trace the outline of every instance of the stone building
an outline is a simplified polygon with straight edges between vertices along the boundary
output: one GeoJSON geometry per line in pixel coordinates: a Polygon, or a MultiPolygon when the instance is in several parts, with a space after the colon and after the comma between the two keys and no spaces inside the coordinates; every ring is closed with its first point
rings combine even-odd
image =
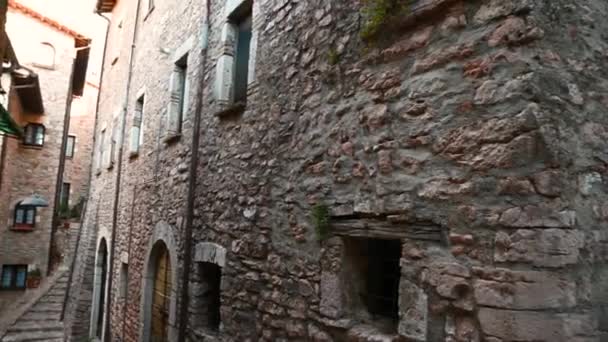
{"type": "Polygon", "coordinates": [[[606,73],[608,3],[602,1],[530,0],[483,0],[353,1],[238,0],[216,1],[98,0],[97,10],[111,15],[95,134],[94,171],[85,222],[86,238],[74,273],[69,338],[96,337],[109,341],[597,341],[608,340],[607,316],[608,298],[606,174],[608,143],[606,73]]]}
{"type": "Polygon", "coordinates": [[[77,102],[90,102],[90,97],[96,98],[96,88],[85,85],[90,39],[76,32],[16,1],[10,0],[8,4],[6,31],[10,37],[16,58],[3,77],[3,85],[8,92],[5,96],[8,100],[7,110],[12,118],[22,129],[23,137],[3,137],[0,167],[0,260],[0,311],[10,308],[9,304],[19,298],[27,297],[26,281],[29,276],[39,272],[42,278],[50,272],[51,260],[57,261],[64,252],[58,248],[54,236],[58,223],[58,215],[62,206],[68,209],[87,194],[92,135],[92,128],[87,128],[94,123],[94,109],[78,108],[77,102]],[[80,138],[74,143],[69,144],[72,134],[80,138]],[[73,126],[69,126],[70,114],[74,114],[73,126]],[[65,161],[66,153],[70,159],[65,161]]]}

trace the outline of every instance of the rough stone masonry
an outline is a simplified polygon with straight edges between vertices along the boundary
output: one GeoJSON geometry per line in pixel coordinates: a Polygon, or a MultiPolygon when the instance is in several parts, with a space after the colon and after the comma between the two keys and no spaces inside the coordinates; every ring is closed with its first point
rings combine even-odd
{"type": "MultiPolygon", "coordinates": [[[[365,22],[358,1],[253,0],[253,81],[249,85],[246,107],[241,114],[227,115],[217,93],[217,64],[225,48],[225,1],[211,1],[208,64],[200,63],[200,16],[205,14],[198,2],[156,2],[156,10],[140,16],[140,42],[135,51],[133,94],[146,93],[143,147],[138,156],[125,156],[112,290],[111,331],[116,340],[139,341],[150,328],[148,286],[156,240],[166,242],[174,275],[170,295],[168,341],[176,341],[180,305],[188,305],[187,332],[189,341],[608,341],[608,209],[605,180],[608,161],[607,89],[608,3],[600,0],[418,0],[367,43],[359,36],[365,22]],[[204,80],[191,85],[191,96],[203,85],[202,128],[194,227],[194,261],[189,284],[182,284],[184,207],[195,99],[191,99],[179,142],[166,145],[160,135],[170,97],[168,86],[173,63],[158,46],[174,51],[190,36],[195,37],[189,57],[189,80],[204,80]],[[312,217],[328,209],[326,238],[322,240],[312,217]],[[122,264],[129,264],[126,296],[119,293],[122,264]],[[189,303],[179,303],[180,293],[188,288],[189,303]],[[220,269],[221,286],[213,281],[220,269]],[[219,302],[209,300],[219,292],[219,302]]],[[[87,219],[100,238],[108,239],[113,170],[94,178],[87,219]]],[[[103,113],[114,113],[124,99],[119,75],[106,70],[105,86],[111,78],[118,82],[101,91],[103,113]]],[[[112,11],[123,14],[125,32],[133,28],[135,4],[120,1],[112,11]]],[[[114,68],[124,71],[130,42],[128,34],[114,68]]],[[[128,100],[130,125],[136,95],[128,100]]]]}

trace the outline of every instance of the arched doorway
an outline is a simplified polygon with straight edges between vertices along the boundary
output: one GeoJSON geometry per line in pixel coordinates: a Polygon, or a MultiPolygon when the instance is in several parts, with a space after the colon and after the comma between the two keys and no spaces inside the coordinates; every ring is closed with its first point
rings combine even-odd
{"type": "Polygon", "coordinates": [[[150,305],[150,317],[149,334],[151,342],[169,342],[169,321],[172,287],[172,275],[170,255],[166,245],[162,241],[158,241],[155,245],[152,251],[150,261],[150,279],[152,284],[151,298],[148,298],[150,305]]]}
{"type": "Polygon", "coordinates": [[[108,253],[107,244],[105,238],[102,238],[99,245],[95,265],[94,280],[92,313],[90,331],[90,337],[94,337],[102,339],[104,318],[105,314],[106,292],[106,288],[108,261],[108,253]]]}

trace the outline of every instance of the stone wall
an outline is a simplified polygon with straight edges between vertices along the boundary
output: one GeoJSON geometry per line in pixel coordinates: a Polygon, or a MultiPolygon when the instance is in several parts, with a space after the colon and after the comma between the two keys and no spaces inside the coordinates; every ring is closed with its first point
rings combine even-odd
{"type": "MultiPolygon", "coordinates": [[[[169,145],[163,141],[164,111],[170,99],[168,86],[174,54],[191,35],[195,37],[188,64],[192,95],[202,85],[204,90],[193,240],[194,263],[191,270],[188,337],[191,341],[210,340],[241,341],[331,340],[500,341],[597,341],[605,339],[605,229],[607,215],[603,178],[606,172],[606,130],[603,62],[608,46],[602,34],[608,7],[602,2],[502,0],[422,0],[412,4],[396,23],[388,16],[386,29],[368,43],[361,41],[361,9],[349,1],[254,1],[255,70],[243,114],[219,115],[225,104],[216,101],[217,62],[225,52],[225,2],[211,1],[210,47],[200,83],[201,4],[160,2],[152,12],[140,16],[131,89],[124,99],[135,3],[118,2],[112,16],[121,19],[124,37],[117,39],[118,23],[113,21],[110,45],[123,44],[118,59],[107,63],[97,135],[127,100],[126,143],[137,97],[145,93],[143,145],[137,157],[124,154],[116,239],[111,310],[112,339],[135,342],[142,336],[147,309],[141,298],[155,235],[175,242],[170,252],[181,276],[185,200],[194,99],[191,104],[180,140],[169,145]],[[355,301],[345,277],[356,262],[349,259],[348,240],[355,237],[399,240],[401,245],[397,326],[385,331],[362,307],[351,307],[355,301]],[[206,281],[201,262],[221,265],[221,322],[218,335],[204,326],[206,281]],[[319,242],[311,216],[315,205],[329,208],[329,238],[319,242]],[[127,296],[118,300],[119,269],[126,260],[129,268],[127,296]],[[162,225],[164,234],[152,233],[162,225]]],[[[97,230],[98,238],[110,236],[116,167],[102,169],[93,180],[88,216],[96,219],[87,229],[97,230]]],[[[174,331],[177,314],[172,306],[169,319],[174,331]]],[[[172,296],[181,295],[182,284],[173,284],[172,296]]]]}
{"type": "MultiPolygon", "coordinates": [[[[318,244],[310,218],[312,204],[323,203],[330,208],[333,234],[401,238],[402,247],[398,334],[411,340],[563,341],[600,339],[600,318],[595,313],[603,293],[592,279],[602,279],[601,239],[604,157],[599,137],[607,126],[600,113],[604,107],[602,63],[607,44],[598,34],[608,7],[598,0],[576,5],[566,1],[420,1],[409,10],[401,28],[386,29],[372,47],[362,43],[358,33],[361,24],[358,11],[350,2],[292,1],[261,1],[261,26],[256,67],[257,86],[242,117],[221,120],[204,111],[195,240],[220,244],[228,250],[222,281],[222,337],[228,340],[370,340],[378,330],[360,326],[362,320],[349,314],[340,300],[345,284],[334,279],[345,259],[340,237],[318,244]]],[[[211,59],[219,47],[221,4],[214,3],[211,59]]]]}

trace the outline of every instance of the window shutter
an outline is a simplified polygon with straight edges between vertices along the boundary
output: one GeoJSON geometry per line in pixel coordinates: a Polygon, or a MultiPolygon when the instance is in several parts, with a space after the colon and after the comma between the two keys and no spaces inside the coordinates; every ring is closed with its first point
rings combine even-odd
{"type": "Polygon", "coordinates": [[[179,67],[176,66],[171,76],[170,81],[170,101],[168,105],[167,112],[167,136],[171,136],[179,133],[180,129],[182,95],[183,91],[182,87],[183,83],[182,79],[183,75],[179,67]]]}

